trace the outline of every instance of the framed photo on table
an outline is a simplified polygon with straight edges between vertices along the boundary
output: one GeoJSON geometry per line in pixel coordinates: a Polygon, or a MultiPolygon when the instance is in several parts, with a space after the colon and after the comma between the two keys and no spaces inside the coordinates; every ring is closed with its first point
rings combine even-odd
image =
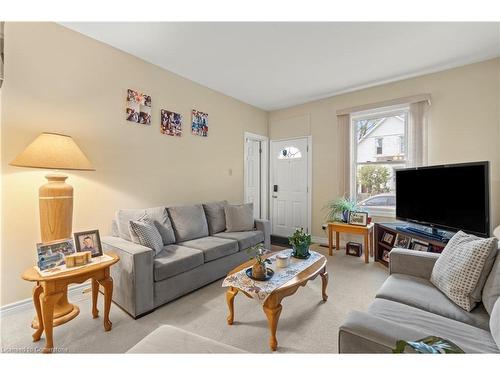
{"type": "Polygon", "coordinates": [[[97,229],[95,230],[74,233],[74,238],[77,252],[90,251],[93,258],[94,257],[103,256],[102,245],[100,239],[99,231],[97,229]]]}
{"type": "Polygon", "coordinates": [[[65,264],[65,256],[70,255],[76,253],[73,244],[73,240],[69,238],[69,239],[58,240],[50,242],[44,243],[37,243],[37,248],[38,266],[41,270],[45,270],[53,268],[59,267],[65,264]]]}
{"type": "Polygon", "coordinates": [[[368,222],[368,213],[366,212],[356,212],[354,211],[349,213],[348,223],[352,225],[366,226],[368,222]]]}

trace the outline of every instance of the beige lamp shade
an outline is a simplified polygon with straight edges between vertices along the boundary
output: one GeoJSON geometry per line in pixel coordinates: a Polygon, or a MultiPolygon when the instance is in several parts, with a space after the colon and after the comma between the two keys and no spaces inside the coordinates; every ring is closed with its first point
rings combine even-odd
{"type": "Polygon", "coordinates": [[[30,144],[26,148],[23,152],[16,157],[10,164],[14,166],[51,169],[64,170],[94,170],[90,162],[82,151],[71,137],[66,135],[51,133],[42,133],[30,144]]]}

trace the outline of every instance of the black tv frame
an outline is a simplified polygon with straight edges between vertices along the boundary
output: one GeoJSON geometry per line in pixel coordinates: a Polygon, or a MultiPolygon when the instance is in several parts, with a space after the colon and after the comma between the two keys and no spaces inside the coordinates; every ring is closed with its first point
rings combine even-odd
{"type": "MultiPolygon", "coordinates": [[[[485,166],[485,192],[486,232],[484,233],[467,230],[460,228],[451,227],[440,224],[415,220],[397,216],[397,206],[396,209],[396,219],[399,220],[426,226],[430,227],[432,230],[432,235],[439,236],[436,229],[437,228],[445,230],[454,231],[462,230],[467,233],[476,235],[482,237],[489,237],[491,232],[490,225],[490,171],[489,161],[480,161],[478,162],[473,162],[450,164],[435,165],[429,166],[413,167],[398,169],[396,171],[396,179],[398,170],[417,170],[428,169],[449,168],[469,166],[485,166]]],[[[397,201],[397,189],[396,191],[396,203],[397,201]]]]}

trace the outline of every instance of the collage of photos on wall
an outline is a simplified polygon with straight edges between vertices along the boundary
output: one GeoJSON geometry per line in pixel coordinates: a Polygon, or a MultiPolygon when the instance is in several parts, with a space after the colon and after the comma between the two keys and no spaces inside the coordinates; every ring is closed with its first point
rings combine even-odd
{"type": "Polygon", "coordinates": [[[204,137],[208,137],[208,114],[194,109],[192,111],[192,134],[204,137]]]}
{"type": "Polygon", "coordinates": [[[172,136],[182,136],[182,116],[181,114],[162,109],[161,112],[160,130],[161,134],[172,136]]]}
{"type": "Polygon", "coordinates": [[[147,125],[151,125],[151,96],[139,92],[134,90],[128,89],[127,94],[126,120],[132,122],[147,125]]]}

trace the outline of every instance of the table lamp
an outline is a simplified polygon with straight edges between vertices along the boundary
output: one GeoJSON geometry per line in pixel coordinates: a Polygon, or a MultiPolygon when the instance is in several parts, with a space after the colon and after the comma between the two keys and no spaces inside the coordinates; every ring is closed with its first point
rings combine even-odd
{"type": "MultiPolygon", "coordinates": [[[[13,166],[59,170],[94,170],[90,162],[75,142],[70,136],[53,133],[42,133],[20,154],[9,164],[13,166]]],[[[45,176],[48,182],[39,188],[39,204],[41,239],[43,243],[61,239],[71,238],[72,234],[73,192],[73,187],[66,183],[67,176],[59,173],[53,173],[45,176]]]]}

